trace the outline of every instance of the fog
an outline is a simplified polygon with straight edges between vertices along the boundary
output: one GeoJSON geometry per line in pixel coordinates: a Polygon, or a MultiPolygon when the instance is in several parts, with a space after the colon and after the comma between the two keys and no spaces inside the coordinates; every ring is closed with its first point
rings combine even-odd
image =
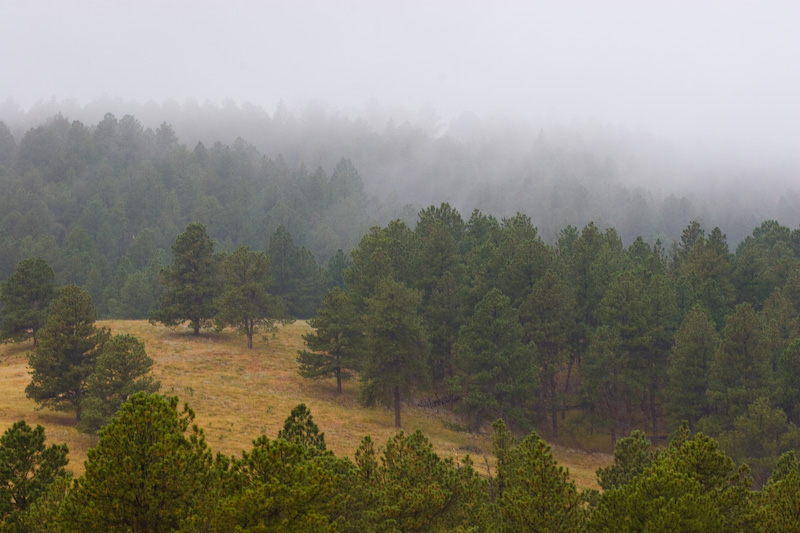
{"type": "MultiPolygon", "coordinates": [[[[508,142],[532,143],[542,131],[550,142],[589,145],[601,157],[635,153],[639,163],[624,178],[650,185],[678,187],[695,184],[698,176],[725,176],[746,183],[754,179],[794,186],[800,181],[800,67],[800,2],[786,1],[639,2],[635,1],[499,2],[330,2],[160,1],[118,2],[38,0],[0,3],[0,121],[16,113],[34,123],[37,116],[65,106],[75,115],[113,110],[122,116],[126,103],[165,117],[173,107],[232,107],[274,117],[283,108],[299,116],[319,113],[362,120],[378,131],[408,122],[432,134],[464,140],[485,138],[490,130],[508,142]],[[663,159],[670,158],[669,171],[656,171],[663,159]]],[[[179,132],[191,140],[191,127],[179,132]]]]}

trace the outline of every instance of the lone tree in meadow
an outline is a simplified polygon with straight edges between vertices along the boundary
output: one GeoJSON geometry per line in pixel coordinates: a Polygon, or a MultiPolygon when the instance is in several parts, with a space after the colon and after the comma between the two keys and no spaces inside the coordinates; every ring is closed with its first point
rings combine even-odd
{"type": "Polygon", "coordinates": [[[318,312],[318,316],[308,321],[315,332],[303,336],[307,349],[298,352],[299,374],[307,379],[322,379],[336,377],[337,393],[342,393],[342,381],[350,377],[358,367],[360,348],[363,341],[363,322],[357,313],[348,293],[339,287],[335,287],[327,293],[318,312]]]}
{"type": "Polygon", "coordinates": [[[61,289],[59,296],[52,302],[47,320],[39,335],[39,342],[34,351],[28,354],[32,380],[25,390],[26,396],[41,406],[63,411],[74,410],[79,421],[81,417],[81,403],[87,394],[89,377],[94,370],[97,357],[110,335],[108,329],[95,327],[96,313],[90,294],[76,285],[67,285],[61,289]]]}
{"type": "Polygon", "coordinates": [[[177,237],[172,249],[175,258],[173,265],[161,271],[162,281],[166,288],[159,300],[159,308],[149,314],[150,323],[159,322],[171,328],[185,321],[189,321],[195,335],[199,335],[200,328],[210,325],[217,312],[214,300],[219,295],[219,259],[214,253],[214,243],[208,235],[204,224],[192,223],[177,237]]]}
{"type": "Polygon", "coordinates": [[[288,317],[287,307],[281,298],[270,293],[269,289],[272,284],[272,277],[270,271],[270,258],[265,253],[251,251],[246,245],[238,248],[222,262],[221,270],[223,287],[222,293],[215,301],[218,312],[215,318],[218,327],[233,326],[237,332],[246,336],[248,340],[248,348],[253,348],[253,336],[260,331],[265,334],[276,332],[276,322],[288,317]]]}
{"type": "Polygon", "coordinates": [[[29,258],[18,263],[13,274],[6,280],[0,283],[0,303],[3,319],[0,328],[0,340],[18,342],[33,338],[35,348],[37,344],[37,333],[46,321],[49,304],[56,295],[56,290],[54,282],[54,273],[51,267],[42,258],[29,258]]]}

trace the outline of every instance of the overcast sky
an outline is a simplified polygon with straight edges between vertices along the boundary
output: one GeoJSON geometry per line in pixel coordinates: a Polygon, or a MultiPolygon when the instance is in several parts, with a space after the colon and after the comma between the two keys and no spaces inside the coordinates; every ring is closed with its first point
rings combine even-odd
{"type": "Polygon", "coordinates": [[[413,110],[430,103],[445,121],[469,109],[483,118],[497,111],[565,122],[593,120],[675,138],[731,142],[777,153],[800,153],[800,1],[607,1],[335,1],[0,0],[0,103],[12,99],[24,109],[42,100],[74,98],[81,104],[103,96],[144,101],[185,100],[258,104],[270,113],[281,99],[291,107],[307,100],[319,100],[333,110],[363,109],[372,98],[384,105],[402,105],[413,110]]]}

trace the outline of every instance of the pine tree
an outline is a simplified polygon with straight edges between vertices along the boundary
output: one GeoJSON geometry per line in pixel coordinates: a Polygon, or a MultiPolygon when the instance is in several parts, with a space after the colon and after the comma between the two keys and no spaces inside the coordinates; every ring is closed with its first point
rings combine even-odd
{"type": "Polygon", "coordinates": [[[28,354],[33,379],[25,390],[27,396],[43,407],[48,407],[58,410],[74,410],[79,421],[81,417],[81,403],[87,395],[89,377],[94,370],[97,357],[110,335],[108,329],[95,327],[96,314],[92,299],[86,291],[74,285],[69,285],[61,289],[59,296],[51,304],[47,321],[40,332],[38,345],[34,351],[28,354]]]}
{"type": "Polygon", "coordinates": [[[687,314],[675,336],[675,343],[669,355],[669,365],[667,369],[667,383],[665,397],[667,412],[672,420],[678,422],[686,420],[693,429],[700,418],[710,413],[706,394],[709,380],[709,368],[720,341],[714,325],[700,304],[696,304],[687,314]]]}
{"type": "Polygon", "coordinates": [[[356,314],[350,295],[342,289],[335,287],[327,293],[318,312],[318,316],[309,320],[309,324],[315,331],[302,336],[308,350],[298,351],[299,374],[307,379],[324,379],[335,376],[337,385],[337,393],[342,393],[342,381],[348,379],[359,366],[360,354],[363,347],[363,319],[356,314]]]}
{"type": "Polygon", "coordinates": [[[21,530],[18,526],[26,510],[47,492],[49,486],[59,478],[67,475],[65,468],[68,462],[67,456],[68,450],[66,444],[45,446],[45,429],[39,425],[32,429],[24,420],[20,420],[7,429],[0,439],[0,530],[7,531],[3,526],[8,526],[10,531],[21,530]]]}
{"type": "Polygon", "coordinates": [[[144,344],[132,335],[116,335],[104,344],[92,372],[88,378],[86,396],[81,403],[81,419],[77,427],[81,431],[89,433],[95,432],[110,421],[121,405],[132,395],[139,392],[150,394],[155,393],[160,387],[160,383],[148,375],[154,363],[146,353],[144,344]]]}
{"type": "Polygon", "coordinates": [[[46,321],[49,303],[57,294],[54,283],[54,272],[42,258],[30,258],[18,263],[13,274],[6,280],[0,283],[0,299],[2,322],[0,326],[0,340],[8,340],[16,342],[20,342],[28,338],[33,338],[35,348],[37,344],[37,333],[46,321]]]}
{"type": "Polygon", "coordinates": [[[532,532],[547,531],[577,532],[584,531],[586,514],[574,482],[570,481],[568,470],[558,465],[553,457],[550,446],[535,433],[531,433],[520,443],[504,451],[503,461],[498,461],[497,477],[503,479],[503,490],[496,503],[501,531],[528,531],[532,532]]]}
{"type": "Polygon", "coordinates": [[[219,259],[214,253],[214,243],[207,234],[205,225],[198,223],[192,223],[177,238],[172,247],[174,258],[173,265],[162,270],[161,275],[165,290],[160,296],[158,309],[150,313],[149,318],[151,323],[159,322],[172,328],[185,321],[189,321],[194,334],[199,336],[200,328],[211,325],[217,310],[213,302],[219,293],[219,259]]]}
{"type": "Polygon", "coordinates": [[[723,427],[730,427],[736,417],[744,413],[749,405],[758,397],[768,397],[772,383],[772,375],[769,355],[763,347],[761,328],[758,318],[750,304],[745,303],[737,306],[734,314],[727,319],[721,343],[710,365],[708,400],[723,427]]]}
{"type": "Polygon", "coordinates": [[[195,426],[187,435],[195,415],[186,405],[181,413],[177,409],[177,399],[139,393],[129,398],[122,406],[110,424],[102,430],[96,447],[89,450],[84,475],[76,481],[62,506],[58,520],[62,528],[69,531],[104,531],[165,532],[174,531],[195,512],[195,503],[212,487],[208,484],[213,461],[202,434],[195,426]]]}
{"type": "Polygon", "coordinates": [[[385,278],[376,285],[374,295],[367,300],[367,313],[365,318],[366,354],[360,372],[362,383],[360,398],[365,405],[380,403],[393,406],[396,427],[401,427],[401,401],[408,398],[413,391],[425,387],[429,380],[426,362],[429,350],[426,334],[418,315],[421,297],[419,292],[389,278],[385,278]]]}
{"type": "Polygon", "coordinates": [[[528,409],[538,390],[538,370],[535,364],[535,347],[522,344],[523,333],[516,310],[511,306],[510,300],[497,289],[493,289],[479,302],[471,319],[461,330],[456,346],[455,376],[450,380],[451,389],[462,397],[461,408],[471,415],[475,423],[488,419],[507,418],[517,423],[526,423],[528,419],[528,409]]]}
{"type": "Polygon", "coordinates": [[[249,350],[253,348],[253,336],[260,331],[265,334],[277,331],[276,322],[288,318],[288,311],[285,304],[281,298],[270,293],[269,289],[272,283],[269,258],[266,254],[254,252],[246,247],[239,247],[224,259],[221,266],[222,294],[214,301],[218,311],[214,319],[219,327],[232,326],[237,332],[246,336],[249,350]]]}

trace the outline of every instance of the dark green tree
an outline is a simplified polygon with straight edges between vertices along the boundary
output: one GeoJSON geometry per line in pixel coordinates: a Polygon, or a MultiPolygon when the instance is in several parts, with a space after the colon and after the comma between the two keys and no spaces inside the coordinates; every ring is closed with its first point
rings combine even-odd
{"type": "Polygon", "coordinates": [[[51,304],[47,321],[40,332],[38,347],[28,354],[32,380],[25,390],[26,395],[42,407],[47,407],[59,410],[74,410],[79,422],[81,418],[81,404],[88,392],[88,380],[95,368],[96,359],[110,335],[108,329],[95,327],[96,314],[92,299],[86,291],[74,285],[68,285],[60,290],[59,295],[51,304]]]}
{"type": "Polygon", "coordinates": [[[214,253],[214,243],[207,234],[205,225],[198,223],[192,223],[176,239],[172,247],[174,259],[173,265],[162,270],[161,275],[165,289],[159,299],[159,308],[149,314],[151,323],[159,322],[172,328],[185,321],[189,321],[194,334],[199,336],[200,328],[209,326],[217,312],[214,300],[219,294],[219,259],[214,253]]]}
{"type": "Polygon", "coordinates": [[[706,393],[709,381],[709,368],[720,341],[714,325],[700,304],[696,304],[687,314],[675,336],[675,343],[669,355],[669,365],[667,369],[667,382],[665,394],[665,406],[670,417],[674,422],[687,421],[693,429],[700,418],[709,414],[709,407],[706,393]]]}
{"type": "Polygon", "coordinates": [[[525,342],[534,344],[537,350],[537,361],[540,372],[542,406],[549,413],[554,437],[558,437],[558,418],[557,413],[562,404],[559,391],[559,376],[572,358],[573,345],[577,332],[577,303],[574,290],[552,269],[548,269],[542,278],[535,282],[530,295],[522,305],[519,311],[524,333],[525,342]]]}
{"type": "MultiPolygon", "coordinates": [[[[579,494],[573,481],[569,481],[569,471],[558,464],[553,457],[550,446],[535,433],[531,433],[519,444],[514,443],[498,450],[497,479],[502,479],[502,491],[498,496],[496,503],[499,531],[519,531],[578,532],[584,530],[586,523],[586,513],[579,494]]],[[[504,428],[495,424],[495,435],[504,428]]]]}
{"type": "Polygon", "coordinates": [[[773,407],[768,398],[761,397],[755,400],[748,408],[746,412],[735,419],[732,430],[722,433],[719,438],[720,444],[734,459],[741,463],[746,463],[750,468],[757,486],[760,487],[764,485],[775,467],[780,456],[787,451],[800,449],[800,430],[795,424],[788,422],[786,414],[778,407],[773,407]]]}
{"type": "Polygon", "coordinates": [[[274,279],[272,290],[274,294],[281,297],[287,306],[290,316],[298,318],[308,318],[313,316],[319,307],[327,285],[326,273],[317,263],[312,254],[306,248],[295,246],[291,234],[281,225],[270,238],[268,252],[271,264],[271,272],[274,279]]]}
{"type": "Polygon", "coordinates": [[[489,527],[486,482],[474,469],[468,456],[458,463],[452,458],[442,459],[436,454],[427,438],[418,430],[408,436],[401,431],[388,440],[379,458],[370,439],[366,437],[356,453],[356,486],[362,490],[358,494],[368,504],[359,517],[360,521],[352,531],[486,531],[489,527]]]}
{"type": "Polygon", "coordinates": [[[269,257],[264,252],[256,253],[245,247],[239,247],[224,259],[221,266],[222,286],[222,293],[214,302],[218,310],[215,321],[219,327],[232,326],[237,332],[246,336],[249,350],[253,348],[253,335],[260,331],[265,334],[277,332],[276,322],[288,318],[288,309],[281,298],[268,292],[272,282],[269,257]]]}
{"type": "Polygon", "coordinates": [[[139,393],[130,397],[122,406],[110,424],[102,430],[96,447],[89,450],[84,475],[78,479],[61,507],[59,522],[63,529],[69,531],[100,531],[165,532],[174,531],[195,512],[195,505],[210,488],[209,480],[213,462],[202,433],[196,426],[190,429],[195,414],[186,405],[180,413],[177,408],[177,399],[139,393]]]}
{"type": "Polygon", "coordinates": [[[68,462],[67,456],[68,450],[66,444],[45,446],[45,429],[39,425],[32,429],[24,420],[20,420],[7,429],[0,439],[0,531],[25,531],[19,526],[23,516],[29,507],[46,493],[50,485],[59,478],[67,475],[65,468],[68,462]]]}
{"type": "Polygon", "coordinates": [[[302,336],[308,350],[300,350],[297,358],[300,376],[310,379],[324,379],[335,376],[337,385],[337,394],[342,392],[342,381],[349,378],[359,367],[360,357],[364,339],[364,326],[362,317],[356,314],[350,295],[339,287],[335,287],[326,294],[316,317],[309,320],[309,324],[315,331],[302,336]]]}
{"type": "Polygon", "coordinates": [[[376,284],[374,295],[367,300],[367,313],[365,319],[365,338],[366,354],[360,372],[362,383],[360,398],[365,405],[380,403],[393,406],[396,427],[401,427],[401,402],[415,390],[426,386],[429,380],[426,362],[429,350],[427,337],[418,315],[421,297],[419,292],[408,288],[405,284],[386,278],[376,284]]]}
{"type": "Polygon", "coordinates": [[[538,372],[535,359],[535,346],[522,344],[523,333],[516,310],[511,305],[510,300],[497,289],[493,289],[479,302],[471,319],[461,330],[456,346],[455,375],[450,381],[451,390],[462,397],[460,408],[470,414],[475,425],[487,419],[506,418],[520,424],[528,423],[529,409],[538,389],[538,372]]]}
{"type": "Polygon", "coordinates": [[[794,452],[790,451],[782,455],[765,487],[759,496],[758,501],[764,507],[763,518],[765,531],[800,531],[800,464],[794,452]]]}
{"type": "Polygon", "coordinates": [[[617,442],[613,450],[614,464],[606,467],[602,467],[597,470],[598,483],[604,491],[619,488],[629,483],[636,477],[643,473],[652,463],[656,455],[650,441],[642,431],[634,430],[628,437],[624,437],[617,442]]]}
{"type": "MultiPolygon", "coordinates": [[[[763,346],[760,323],[756,314],[750,304],[745,303],[737,306],[734,314],[727,319],[721,343],[710,365],[708,401],[717,422],[709,420],[725,429],[731,426],[735,418],[744,413],[750,404],[759,397],[769,397],[772,384],[772,375],[769,357],[763,346]]],[[[706,426],[714,432],[714,425],[706,426]]]]}
{"type": "Polygon", "coordinates": [[[132,395],[139,392],[150,394],[155,393],[160,387],[160,383],[148,375],[154,363],[146,353],[144,344],[132,335],[116,335],[108,340],[103,346],[97,358],[94,369],[88,378],[86,396],[81,403],[81,419],[77,426],[80,431],[89,433],[97,431],[109,422],[122,404],[132,395]]]}
{"type": "Polygon", "coordinates": [[[43,258],[29,258],[18,263],[13,274],[6,280],[0,283],[0,299],[2,322],[0,326],[0,340],[19,342],[32,337],[36,348],[37,344],[37,333],[46,321],[48,308],[51,301],[56,295],[53,271],[43,258]]]}
{"type": "Polygon", "coordinates": [[[310,411],[305,404],[299,404],[291,411],[290,415],[285,421],[283,429],[279,431],[278,437],[290,442],[297,441],[307,448],[313,448],[323,453],[326,449],[324,434],[319,431],[319,427],[314,422],[310,411]]]}

